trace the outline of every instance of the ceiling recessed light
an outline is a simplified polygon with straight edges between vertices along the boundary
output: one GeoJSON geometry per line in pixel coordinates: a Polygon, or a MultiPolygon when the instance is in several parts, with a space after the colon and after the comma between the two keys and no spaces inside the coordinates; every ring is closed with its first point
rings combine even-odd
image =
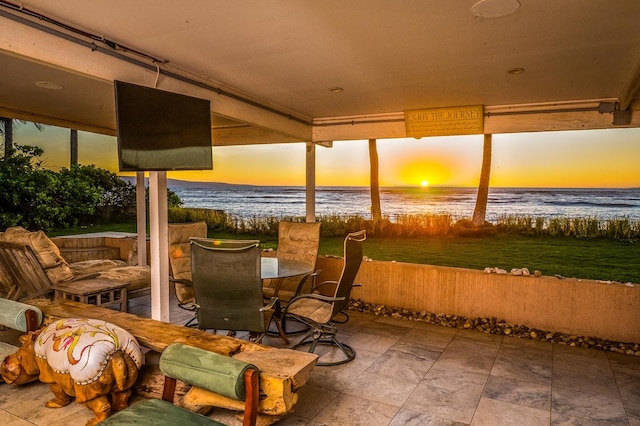
{"type": "Polygon", "coordinates": [[[511,68],[506,70],[505,72],[512,75],[519,75],[525,72],[525,69],[520,67],[514,67],[516,68],[511,68]]]}
{"type": "Polygon", "coordinates": [[[341,87],[333,87],[329,88],[329,91],[333,93],[338,93],[343,92],[344,89],[341,87]]]}
{"type": "Polygon", "coordinates": [[[519,9],[520,5],[519,0],[482,0],[475,3],[471,8],[471,12],[475,17],[483,19],[490,19],[501,18],[513,14],[519,9]]]}
{"type": "Polygon", "coordinates": [[[55,90],[60,90],[64,87],[56,83],[45,81],[38,81],[34,84],[38,87],[46,89],[55,90]]]}

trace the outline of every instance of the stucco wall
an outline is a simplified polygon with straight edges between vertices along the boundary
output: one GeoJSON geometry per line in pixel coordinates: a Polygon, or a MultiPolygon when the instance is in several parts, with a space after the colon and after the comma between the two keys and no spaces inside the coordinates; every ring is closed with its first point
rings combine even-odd
{"type": "MultiPolygon", "coordinates": [[[[356,281],[363,285],[352,290],[352,298],[361,299],[367,302],[437,313],[455,314],[467,317],[495,317],[511,323],[549,331],[595,337],[625,342],[640,342],[640,284],[605,283],[591,280],[563,279],[547,276],[538,277],[489,274],[477,270],[381,261],[363,262],[356,281]]],[[[320,256],[316,266],[322,270],[319,280],[336,279],[340,276],[342,260],[320,256]]]]}

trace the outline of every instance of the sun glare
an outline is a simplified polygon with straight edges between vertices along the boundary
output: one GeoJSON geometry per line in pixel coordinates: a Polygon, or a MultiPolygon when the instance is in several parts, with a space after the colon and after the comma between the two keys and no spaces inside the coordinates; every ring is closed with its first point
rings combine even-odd
{"type": "Polygon", "coordinates": [[[421,186],[423,187],[427,187],[429,186],[429,182],[426,180],[422,180],[421,182],[421,186]]]}

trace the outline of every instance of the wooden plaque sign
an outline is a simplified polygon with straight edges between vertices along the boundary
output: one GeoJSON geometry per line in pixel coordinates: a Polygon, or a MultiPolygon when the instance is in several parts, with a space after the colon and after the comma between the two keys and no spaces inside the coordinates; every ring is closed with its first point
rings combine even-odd
{"type": "Polygon", "coordinates": [[[477,105],[475,106],[465,106],[427,109],[413,110],[405,111],[405,115],[406,135],[412,137],[437,136],[479,134],[483,133],[483,105],[477,105]]]}

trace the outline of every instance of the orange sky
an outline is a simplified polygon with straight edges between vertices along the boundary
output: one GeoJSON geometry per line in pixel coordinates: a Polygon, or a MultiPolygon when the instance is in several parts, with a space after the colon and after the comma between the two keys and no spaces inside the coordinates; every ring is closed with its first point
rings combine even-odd
{"type": "MultiPolygon", "coordinates": [[[[640,187],[640,128],[603,130],[494,135],[491,186],[503,187],[640,187]]],[[[380,164],[379,181],[381,186],[418,186],[425,180],[432,186],[477,186],[482,158],[483,135],[468,136],[394,139],[378,140],[378,151],[380,164]]],[[[234,147],[213,147],[214,170],[198,172],[168,172],[169,178],[257,185],[305,185],[305,147],[303,143],[290,144],[262,145],[234,147]]],[[[317,186],[350,185],[369,185],[369,158],[367,141],[335,141],[333,148],[317,147],[317,186]]],[[[69,130],[47,126],[43,132],[37,132],[32,124],[18,125],[15,131],[16,143],[42,146],[45,150],[45,165],[53,169],[69,165],[69,130]]],[[[117,172],[117,143],[115,137],[79,132],[79,163],[91,164],[117,172]]]]}

